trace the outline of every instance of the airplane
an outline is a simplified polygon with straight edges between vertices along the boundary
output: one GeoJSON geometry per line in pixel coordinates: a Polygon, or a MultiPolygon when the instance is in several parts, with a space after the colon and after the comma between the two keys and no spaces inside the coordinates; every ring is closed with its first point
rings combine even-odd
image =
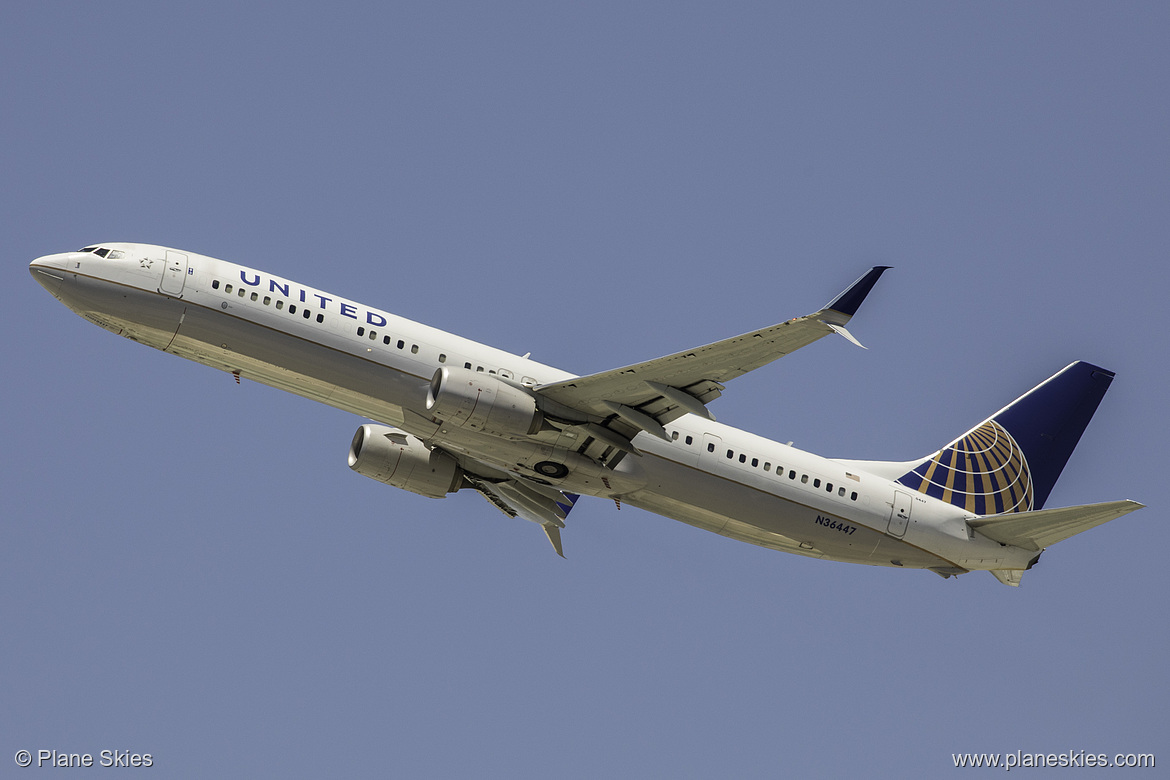
{"type": "Polygon", "coordinates": [[[718,422],[707,406],[724,392],[727,382],[834,333],[861,346],[846,327],[888,267],[875,266],[818,311],[744,334],[635,364],[582,377],[256,269],[186,251],[141,243],[104,243],[32,260],[29,272],[45,289],[81,317],[111,332],[157,349],[365,417],[349,445],[348,466],[363,476],[434,499],[465,489],[479,492],[504,515],[537,523],[563,558],[561,531],[581,494],[610,499],[751,544],[813,558],[934,572],[945,579],[979,569],[1014,587],[1049,546],[1144,506],[1131,500],[1045,509],[1046,500],[1115,375],[1088,362],[1074,362],[932,454],[909,461],[862,461],[825,458],[718,422]]]}

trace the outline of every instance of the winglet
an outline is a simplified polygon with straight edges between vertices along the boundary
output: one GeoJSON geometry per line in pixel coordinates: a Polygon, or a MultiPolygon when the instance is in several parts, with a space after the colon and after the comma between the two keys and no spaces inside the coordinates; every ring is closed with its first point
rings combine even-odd
{"type": "Polygon", "coordinates": [[[855,345],[863,349],[868,349],[855,338],[844,326],[834,324],[830,322],[825,322],[824,324],[837,333],[855,345]]]}
{"type": "Polygon", "coordinates": [[[563,551],[560,530],[558,526],[551,524],[543,524],[542,526],[550,542],[559,556],[565,558],[563,551]]]}
{"type": "Polygon", "coordinates": [[[831,310],[852,317],[856,312],[883,273],[891,267],[885,266],[874,266],[848,288],[825,306],[823,310],[831,310]]]}
{"type": "Polygon", "coordinates": [[[1003,584],[1014,587],[1019,587],[1024,570],[1018,569],[1009,570],[1007,569],[991,570],[990,573],[1003,584]]]}

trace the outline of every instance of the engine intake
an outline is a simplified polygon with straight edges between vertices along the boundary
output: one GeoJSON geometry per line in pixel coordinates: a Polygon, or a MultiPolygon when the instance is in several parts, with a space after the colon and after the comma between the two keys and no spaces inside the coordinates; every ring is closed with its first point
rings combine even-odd
{"type": "Polygon", "coordinates": [[[350,468],[362,475],[393,486],[431,498],[440,498],[459,489],[464,472],[452,455],[436,448],[429,448],[418,438],[392,427],[369,424],[364,424],[357,430],[351,443],[348,460],[350,468]]]}
{"type": "Polygon", "coordinates": [[[455,367],[442,367],[437,370],[432,379],[426,402],[427,409],[436,417],[447,423],[458,427],[514,435],[530,435],[539,431],[543,423],[543,415],[537,407],[535,396],[525,390],[501,380],[497,376],[455,367]]]}

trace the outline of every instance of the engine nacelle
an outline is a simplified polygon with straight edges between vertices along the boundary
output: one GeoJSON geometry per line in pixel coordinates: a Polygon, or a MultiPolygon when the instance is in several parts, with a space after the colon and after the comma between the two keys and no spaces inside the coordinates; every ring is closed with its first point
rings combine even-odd
{"type": "Polygon", "coordinates": [[[455,367],[442,367],[436,371],[431,382],[426,402],[427,409],[436,417],[447,423],[458,427],[514,435],[530,435],[539,431],[543,423],[543,415],[537,407],[535,396],[523,389],[510,384],[493,375],[455,367]]]}
{"type": "Polygon", "coordinates": [[[372,479],[431,498],[440,498],[459,489],[464,472],[452,455],[436,448],[428,449],[420,439],[397,429],[387,426],[364,424],[357,430],[350,446],[348,462],[351,469],[372,479]]]}

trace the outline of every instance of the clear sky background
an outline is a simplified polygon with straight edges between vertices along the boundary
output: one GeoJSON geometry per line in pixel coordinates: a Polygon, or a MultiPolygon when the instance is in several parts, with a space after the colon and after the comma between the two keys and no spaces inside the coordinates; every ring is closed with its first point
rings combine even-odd
{"type": "Polygon", "coordinates": [[[34,776],[11,763],[16,750],[151,752],[155,776],[944,777],[956,752],[1152,752],[1169,765],[1166,459],[1170,271],[1170,11],[1165,3],[244,3],[7,2],[0,9],[0,222],[4,236],[0,528],[0,775],[34,776]],[[69,313],[27,274],[34,257],[112,240],[160,243],[254,266],[581,374],[632,363],[814,311],[873,264],[893,265],[850,326],[867,352],[834,337],[735,381],[712,407],[719,420],[829,456],[904,460],[931,452],[1074,359],[1092,360],[1118,376],[1049,501],[1050,507],[1131,498],[1150,507],[1053,547],[1014,590],[979,572],[946,582],[933,574],[808,560],[735,542],[638,510],[584,498],[570,517],[561,561],[535,525],[508,520],[473,492],[433,501],[366,480],[346,468],[346,446],[362,419],[121,340],[69,313]]]}

